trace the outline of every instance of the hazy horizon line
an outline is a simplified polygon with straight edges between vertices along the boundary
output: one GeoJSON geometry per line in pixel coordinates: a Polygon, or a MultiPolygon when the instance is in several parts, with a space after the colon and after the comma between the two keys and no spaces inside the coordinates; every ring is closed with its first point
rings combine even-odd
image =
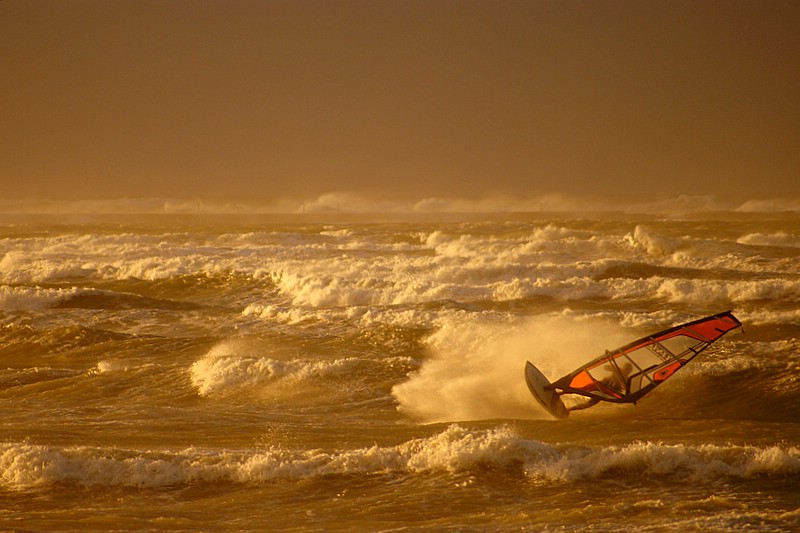
{"type": "Polygon", "coordinates": [[[711,212],[769,213],[800,212],[800,198],[756,198],[735,201],[722,199],[709,195],[685,195],[648,201],[644,200],[617,201],[588,197],[554,194],[526,197],[489,196],[482,198],[439,197],[433,196],[412,200],[399,200],[371,197],[357,193],[331,192],[308,198],[278,198],[260,201],[216,200],[201,197],[189,198],[129,197],[99,199],[0,199],[0,213],[26,215],[71,214],[75,215],[152,214],[188,215],[193,214],[241,215],[364,214],[420,215],[431,214],[547,213],[614,212],[634,214],[677,215],[711,212]]]}

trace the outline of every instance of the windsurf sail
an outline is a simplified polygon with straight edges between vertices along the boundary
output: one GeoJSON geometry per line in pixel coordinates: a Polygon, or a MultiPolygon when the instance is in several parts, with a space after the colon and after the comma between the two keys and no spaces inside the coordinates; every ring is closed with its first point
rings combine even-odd
{"type": "Polygon", "coordinates": [[[741,322],[728,311],[666,329],[637,340],[604,354],[549,385],[561,394],[577,394],[604,401],[620,403],[632,403],[637,401],[671,376],[714,342],[730,331],[741,327],[741,322]]]}

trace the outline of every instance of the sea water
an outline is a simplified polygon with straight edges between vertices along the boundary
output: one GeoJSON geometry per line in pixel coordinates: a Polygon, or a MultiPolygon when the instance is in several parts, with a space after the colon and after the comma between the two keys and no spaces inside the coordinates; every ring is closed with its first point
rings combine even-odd
{"type": "Polygon", "coordinates": [[[793,215],[710,215],[679,220],[653,216],[473,215],[462,218],[379,222],[339,216],[326,220],[245,217],[47,218],[4,222],[0,236],[0,529],[31,531],[215,531],[238,530],[329,531],[799,531],[800,520],[800,218],[793,215]],[[635,406],[605,404],[553,421],[526,390],[523,371],[528,359],[553,380],[602,353],[651,332],[731,308],[745,326],[722,339],[635,406]]]}

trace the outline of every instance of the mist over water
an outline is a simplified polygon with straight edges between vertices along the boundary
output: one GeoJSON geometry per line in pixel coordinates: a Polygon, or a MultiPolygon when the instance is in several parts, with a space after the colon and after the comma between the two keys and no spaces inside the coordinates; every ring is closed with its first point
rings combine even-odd
{"type": "Polygon", "coordinates": [[[259,199],[247,198],[214,199],[201,196],[192,199],[161,197],[128,197],[87,200],[73,200],[62,198],[0,199],[0,216],[28,216],[48,214],[66,217],[80,215],[216,215],[240,216],[253,215],[325,215],[330,222],[332,215],[369,215],[372,220],[380,220],[381,216],[408,218],[439,214],[459,214],[461,218],[469,214],[480,214],[480,220],[498,213],[564,213],[570,216],[583,213],[621,213],[672,216],[732,212],[743,214],[754,213],[800,213],[800,198],[790,196],[749,198],[683,194],[678,196],[653,198],[643,195],[637,199],[604,196],[600,193],[583,196],[554,193],[530,196],[502,194],[496,194],[478,197],[440,196],[411,196],[401,198],[342,191],[309,196],[288,196],[259,199]]]}
{"type": "Polygon", "coordinates": [[[61,221],[23,217],[0,228],[0,402],[5,416],[0,444],[0,528],[42,530],[379,530],[405,528],[416,530],[580,530],[590,523],[596,530],[795,531],[800,523],[800,397],[794,377],[800,361],[800,226],[795,214],[668,217],[605,215],[577,217],[542,213],[383,221],[333,216],[334,224],[306,217],[195,214],[177,217],[162,213],[139,217],[113,215],[61,221]],[[745,330],[728,335],[636,405],[600,405],[560,421],[551,420],[529,394],[523,380],[524,361],[531,360],[553,381],[593,357],[652,331],[732,308],[745,330]]]}

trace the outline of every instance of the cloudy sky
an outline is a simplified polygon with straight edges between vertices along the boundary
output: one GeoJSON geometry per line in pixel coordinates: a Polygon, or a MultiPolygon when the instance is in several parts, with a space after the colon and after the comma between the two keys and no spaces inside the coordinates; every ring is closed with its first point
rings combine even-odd
{"type": "Polygon", "coordinates": [[[479,0],[70,0],[1,0],[0,5],[0,182],[2,199],[204,198],[265,200],[343,192],[408,201],[433,197],[481,198],[496,195],[524,198],[555,194],[629,200],[712,194],[736,199],[800,197],[800,2],[764,0],[479,0]]]}

